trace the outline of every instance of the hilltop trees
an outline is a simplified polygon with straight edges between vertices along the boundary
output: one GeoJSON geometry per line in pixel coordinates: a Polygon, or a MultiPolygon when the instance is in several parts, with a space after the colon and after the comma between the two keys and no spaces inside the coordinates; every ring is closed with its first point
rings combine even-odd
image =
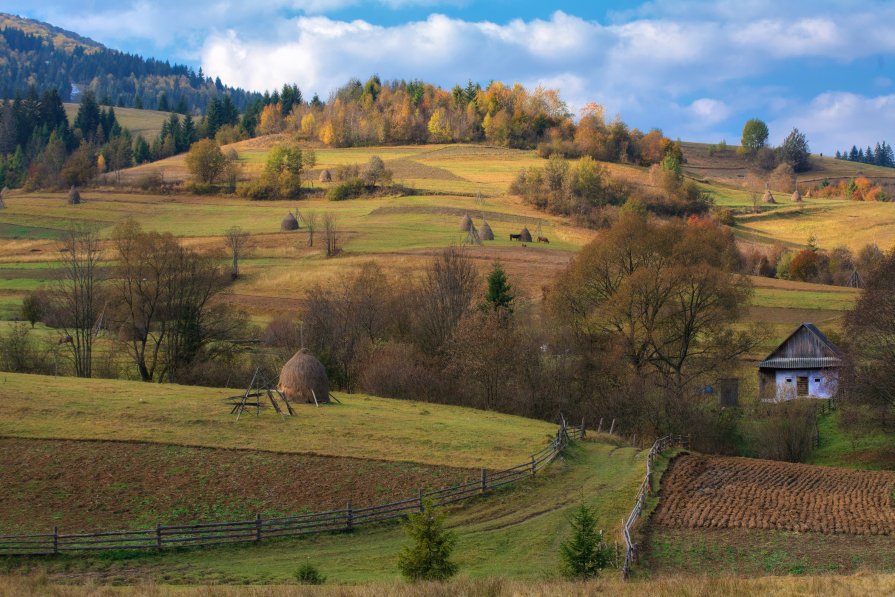
{"type": "Polygon", "coordinates": [[[208,139],[203,139],[193,144],[189,152],[186,157],[186,164],[188,169],[198,182],[209,185],[214,183],[224,169],[226,159],[215,141],[208,139]]]}
{"type": "Polygon", "coordinates": [[[753,153],[766,146],[769,135],[769,131],[765,122],[759,119],[750,119],[745,124],[742,132],[741,145],[744,150],[753,153]]]}
{"type": "Polygon", "coordinates": [[[795,172],[800,172],[810,169],[810,152],[806,136],[795,127],[785,139],[780,148],[780,154],[782,161],[790,165],[795,172]]]}

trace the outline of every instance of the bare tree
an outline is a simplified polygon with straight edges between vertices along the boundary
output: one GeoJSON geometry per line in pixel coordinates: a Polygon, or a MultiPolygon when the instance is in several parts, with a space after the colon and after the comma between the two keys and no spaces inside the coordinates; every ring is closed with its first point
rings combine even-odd
{"type": "Polygon", "coordinates": [[[429,352],[436,352],[450,336],[460,320],[469,309],[476,292],[477,282],[477,273],[468,256],[461,248],[453,246],[445,249],[431,264],[427,270],[424,278],[415,291],[416,304],[418,313],[418,329],[421,345],[429,352]]]}
{"type": "Polygon", "coordinates": [[[317,216],[316,212],[306,212],[304,215],[304,219],[307,231],[308,231],[308,236],[307,247],[314,247],[314,235],[316,227],[317,220],[317,216]]]}
{"type": "Polygon", "coordinates": [[[239,259],[244,256],[247,251],[250,238],[249,233],[238,226],[234,226],[225,231],[225,240],[227,245],[230,250],[232,258],[231,278],[235,280],[239,277],[239,259]]]}
{"type": "Polygon", "coordinates": [[[339,253],[338,244],[338,240],[336,216],[331,212],[325,212],[323,215],[323,232],[326,249],[326,256],[331,257],[336,255],[339,253]]]}
{"type": "Polygon", "coordinates": [[[55,287],[53,294],[53,304],[67,344],[72,352],[75,372],[78,377],[91,377],[92,369],[93,346],[102,311],[99,264],[100,256],[100,244],[97,230],[92,227],[80,226],[69,230],[64,234],[61,248],[63,277],[55,287]]]}

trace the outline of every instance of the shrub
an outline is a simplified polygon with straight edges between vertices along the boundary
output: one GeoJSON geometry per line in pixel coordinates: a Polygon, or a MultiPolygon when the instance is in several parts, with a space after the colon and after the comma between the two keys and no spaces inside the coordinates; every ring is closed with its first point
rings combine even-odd
{"type": "Polygon", "coordinates": [[[718,222],[723,225],[728,226],[733,226],[735,223],[735,219],[733,210],[729,209],[721,209],[716,212],[716,217],[718,222]]]}
{"type": "Polygon", "coordinates": [[[314,565],[308,562],[298,568],[294,575],[296,580],[301,584],[312,585],[321,585],[325,583],[326,579],[314,565]]]}
{"type": "Polygon", "coordinates": [[[331,201],[340,201],[358,197],[362,195],[366,189],[364,182],[360,178],[356,178],[341,182],[331,187],[326,194],[326,198],[331,201]]]}
{"type": "Polygon", "coordinates": [[[588,507],[582,504],[571,517],[572,537],[560,545],[560,553],[563,565],[563,572],[567,577],[584,579],[596,577],[602,569],[608,565],[610,560],[610,550],[603,540],[603,532],[596,529],[596,520],[594,515],[588,507]]]}
{"type": "Polygon", "coordinates": [[[155,172],[151,172],[137,179],[135,183],[136,187],[145,191],[158,191],[164,184],[164,180],[162,174],[156,171],[155,172]]]}
{"type": "Polygon", "coordinates": [[[399,555],[399,568],[403,576],[411,581],[444,581],[455,575],[457,571],[457,565],[451,561],[450,557],[456,542],[454,534],[444,529],[444,514],[434,507],[430,500],[424,500],[422,512],[409,515],[404,527],[407,535],[413,542],[411,546],[406,546],[399,555]]]}
{"type": "Polygon", "coordinates": [[[201,195],[208,195],[215,194],[218,189],[214,184],[197,181],[188,181],[186,184],[186,190],[192,194],[201,195]]]}
{"type": "Polygon", "coordinates": [[[253,200],[265,200],[273,198],[276,190],[272,188],[268,181],[262,178],[254,181],[236,184],[236,193],[238,196],[253,200]]]}

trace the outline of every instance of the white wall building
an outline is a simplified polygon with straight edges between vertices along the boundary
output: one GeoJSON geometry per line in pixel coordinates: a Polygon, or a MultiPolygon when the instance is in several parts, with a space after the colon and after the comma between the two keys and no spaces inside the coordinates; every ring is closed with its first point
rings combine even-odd
{"type": "Polygon", "coordinates": [[[822,398],[832,398],[838,390],[839,370],[842,365],[842,353],[817,327],[810,323],[803,323],[776,349],[763,361],[759,364],[759,391],[762,399],[780,401],[799,397],[822,398]]]}

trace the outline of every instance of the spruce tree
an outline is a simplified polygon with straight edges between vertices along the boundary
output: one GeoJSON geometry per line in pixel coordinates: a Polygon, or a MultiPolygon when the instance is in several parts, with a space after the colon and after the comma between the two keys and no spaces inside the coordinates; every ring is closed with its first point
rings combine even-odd
{"type": "Polygon", "coordinates": [[[409,515],[404,527],[406,535],[412,540],[414,544],[405,547],[399,555],[399,568],[403,576],[410,581],[439,581],[446,580],[456,574],[458,566],[449,559],[457,540],[454,534],[444,529],[444,514],[433,506],[430,500],[423,500],[423,512],[409,515]]]}
{"type": "Polygon", "coordinates": [[[512,288],[508,281],[506,274],[499,262],[495,263],[487,279],[488,286],[485,298],[486,300],[486,306],[492,309],[496,312],[504,312],[510,315],[513,311],[513,304],[515,297],[512,292],[512,288]]]}
{"type": "Polygon", "coordinates": [[[596,577],[603,568],[608,566],[610,559],[610,550],[603,540],[603,532],[597,530],[595,516],[587,506],[582,504],[576,511],[570,521],[573,533],[571,538],[560,545],[560,553],[563,564],[563,572],[567,577],[584,579],[596,577]]]}

